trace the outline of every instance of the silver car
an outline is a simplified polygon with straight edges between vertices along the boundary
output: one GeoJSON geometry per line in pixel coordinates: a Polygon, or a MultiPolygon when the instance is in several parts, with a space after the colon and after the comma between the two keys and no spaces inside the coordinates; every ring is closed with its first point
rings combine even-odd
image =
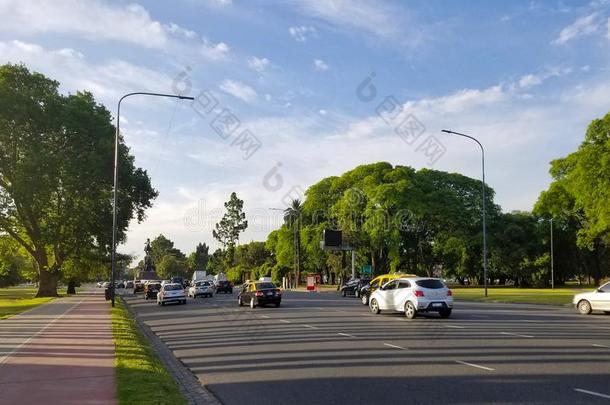
{"type": "Polygon", "coordinates": [[[582,314],[586,315],[591,313],[594,310],[605,311],[603,313],[610,314],[610,282],[603,285],[597,289],[591,292],[581,293],[575,295],[573,299],[573,303],[578,311],[582,314]]]}
{"type": "Polygon", "coordinates": [[[208,297],[212,297],[214,293],[214,287],[212,283],[208,281],[196,281],[188,290],[188,296],[193,298],[197,298],[199,296],[208,297]]]}

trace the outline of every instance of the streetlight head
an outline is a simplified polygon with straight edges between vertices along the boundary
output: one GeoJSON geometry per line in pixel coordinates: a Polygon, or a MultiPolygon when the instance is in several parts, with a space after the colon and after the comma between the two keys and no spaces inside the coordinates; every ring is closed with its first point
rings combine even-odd
{"type": "Polygon", "coordinates": [[[440,131],[443,132],[448,133],[450,134],[454,132],[450,130],[443,129],[443,130],[440,131]]]}
{"type": "Polygon", "coordinates": [[[179,95],[178,96],[179,99],[190,100],[194,100],[194,97],[187,96],[183,96],[179,95]]]}

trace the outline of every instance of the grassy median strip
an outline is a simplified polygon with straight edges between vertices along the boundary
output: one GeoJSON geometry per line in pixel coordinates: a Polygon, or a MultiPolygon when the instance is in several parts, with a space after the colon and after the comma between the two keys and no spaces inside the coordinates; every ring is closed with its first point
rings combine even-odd
{"type": "Polygon", "coordinates": [[[53,299],[48,297],[42,298],[34,298],[37,290],[34,288],[8,287],[10,288],[0,288],[0,320],[7,318],[25,311],[47,302],[53,299]]]}
{"type": "Polygon", "coordinates": [[[452,289],[456,300],[485,301],[493,302],[516,303],[546,304],[551,305],[563,305],[570,304],[574,295],[583,291],[590,291],[594,288],[565,288],[547,289],[505,288],[488,288],[488,297],[484,297],[484,288],[461,288],[457,287],[452,289]]]}
{"type": "Polygon", "coordinates": [[[117,376],[117,388],[119,404],[162,404],[186,404],[186,401],[180,392],[177,382],[172,378],[159,359],[148,342],[140,332],[135,323],[121,302],[117,302],[117,306],[112,309],[112,323],[115,348],[115,364],[117,376]]]}

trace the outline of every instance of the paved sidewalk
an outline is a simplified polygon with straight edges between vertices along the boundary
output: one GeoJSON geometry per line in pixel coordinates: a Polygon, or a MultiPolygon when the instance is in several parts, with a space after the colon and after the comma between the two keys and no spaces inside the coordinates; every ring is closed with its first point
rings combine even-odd
{"type": "Polygon", "coordinates": [[[116,386],[114,364],[114,350],[109,305],[101,295],[82,295],[57,299],[16,316],[0,321],[0,404],[116,404],[116,386]]]}

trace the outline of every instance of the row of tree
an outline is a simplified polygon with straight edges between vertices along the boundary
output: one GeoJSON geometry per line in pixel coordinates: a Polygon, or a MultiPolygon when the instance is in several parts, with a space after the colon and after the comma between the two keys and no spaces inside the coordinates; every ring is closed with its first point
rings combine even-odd
{"type": "MultiPolygon", "coordinates": [[[[212,233],[222,246],[210,255],[208,245],[200,244],[188,257],[161,235],[153,241],[153,258],[162,276],[185,275],[196,269],[205,269],[212,273],[225,272],[236,282],[248,277],[271,276],[277,281],[286,276],[299,280],[305,273],[321,273],[329,282],[348,273],[349,265],[345,253],[322,251],[320,240],[324,229],[342,229],[345,242],[357,250],[357,268],[370,263],[376,274],[393,271],[451,277],[463,283],[482,283],[481,207],[484,202],[489,226],[489,271],[491,282],[512,282],[520,286],[547,285],[550,281],[550,225],[554,230],[555,282],[560,283],[572,278],[590,278],[598,283],[609,274],[610,216],[610,114],[591,123],[579,150],[551,163],[552,184],[540,196],[532,212],[503,213],[494,202],[494,191],[486,185],[486,200],[482,202],[480,181],[454,173],[377,163],[360,166],[340,176],[327,177],[308,188],[304,202],[296,200],[285,210],[285,225],[270,233],[266,241],[238,245],[239,236],[248,226],[242,202],[234,192],[225,204],[226,212],[212,233]]],[[[39,280],[38,296],[56,296],[58,280],[106,278],[110,267],[112,211],[112,172],[115,130],[109,111],[86,92],[66,95],[59,93],[59,83],[20,65],[0,65],[0,283],[9,284],[26,278],[39,280]]],[[[147,172],[135,166],[133,155],[119,138],[118,242],[124,241],[130,219],[143,220],[156,195],[147,172]]],[[[132,258],[119,254],[119,268],[126,268],[132,258]]]]}

